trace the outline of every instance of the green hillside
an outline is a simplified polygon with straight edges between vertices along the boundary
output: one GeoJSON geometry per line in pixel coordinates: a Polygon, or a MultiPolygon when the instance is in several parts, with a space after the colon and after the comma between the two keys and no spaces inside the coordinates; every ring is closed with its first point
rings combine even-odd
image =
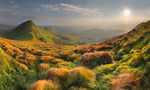
{"type": "Polygon", "coordinates": [[[142,23],[129,32],[113,39],[104,42],[88,45],[83,45],[79,46],[75,45],[62,45],[50,44],[42,42],[16,41],[3,38],[0,38],[0,90],[149,90],[150,88],[149,84],[150,80],[150,34],[149,36],[150,30],[150,21],[142,23]]]}
{"type": "Polygon", "coordinates": [[[8,39],[23,41],[28,41],[39,42],[43,42],[53,44],[77,44],[82,42],[81,40],[80,42],[79,38],[77,39],[70,39],[70,37],[66,37],[64,38],[54,34],[52,32],[48,32],[48,31],[40,27],[36,26],[33,22],[34,21],[29,20],[29,21],[23,23],[18,26],[10,32],[9,32],[1,36],[4,37],[8,39]]]}
{"type": "Polygon", "coordinates": [[[137,26],[132,30],[129,32],[125,34],[110,40],[103,42],[95,44],[90,45],[86,45],[74,50],[75,52],[83,54],[81,58],[83,65],[84,63],[87,67],[91,68],[97,73],[98,77],[99,88],[102,88],[99,90],[103,90],[113,88],[113,90],[149,90],[150,88],[149,84],[150,80],[150,71],[149,73],[150,65],[150,51],[149,53],[150,47],[150,21],[149,21],[142,23],[137,26]],[[98,57],[99,54],[97,53],[102,53],[102,52],[106,54],[107,52],[108,54],[111,52],[113,56],[113,62],[110,62],[111,58],[110,60],[107,55],[107,59],[98,57]],[[105,64],[101,59],[106,61],[105,64]],[[95,60],[94,57],[97,57],[95,60]],[[106,64],[106,62],[108,63],[110,64],[106,64]],[[99,60],[101,61],[96,61],[99,60]]]}

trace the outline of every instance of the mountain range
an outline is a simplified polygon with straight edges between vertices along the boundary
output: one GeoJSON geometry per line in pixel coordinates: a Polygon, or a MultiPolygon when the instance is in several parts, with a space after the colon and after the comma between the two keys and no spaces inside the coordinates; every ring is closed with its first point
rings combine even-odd
{"type": "Polygon", "coordinates": [[[56,29],[57,31],[61,33],[74,35],[78,36],[84,39],[84,41],[91,43],[96,43],[104,41],[120,35],[125,33],[128,31],[120,30],[112,30],[110,29],[106,30],[108,29],[98,28],[93,28],[89,29],[79,28],[72,27],[54,26],[50,26],[56,29]]]}
{"type": "MultiPolygon", "coordinates": [[[[120,30],[106,30],[101,28],[89,29],[82,28],[78,27],[73,27],[57,26],[36,26],[32,20],[28,20],[30,21],[27,21],[15,28],[15,26],[5,25],[1,24],[0,27],[0,35],[3,37],[10,39],[21,40],[39,41],[40,37],[42,37],[41,39],[44,37],[40,35],[39,34],[36,38],[34,34],[36,32],[44,31],[48,32],[54,35],[49,35],[53,37],[49,37],[50,38],[54,37],[52,38],[57,40],[58,38],[63,40],[59,40],[60,42],[56,42],[52,40],[47,41],[46,39],[47,35],[42,41],[46,40],[46,41],[44,42],[52,43],[69,44],[80,44],[95,43],[107,40],[122,34],[127,32],[128,31],[120,30]],[[16,39],[15,37],[14,39],[15,32],[18,32],[17,30],[17,29],[21,30],[19,32],[20,32],[27,31],[24,29],[26,29],[30,30],[27,32],[31,33],[32,31],[32,35],[31,35],[27,34],[31,37],[36,39],[32,40],[34,39],[31,40],[31,38],[29,39],[22,37],[21,37],[17,35],[16,39]],[[67,39],[64,42],[63,39],[67,39]],[[72,42],[72,43],[69,42],[69,39],[72,42]],[[6,34],[4,36],[4,33],[8,33],[6,34]],[[13,35],[8,35],[9,33],[13,35]],[[18,36],[20,38],[18,39],[17,38],[18,36]],[[23,29],[22,31],[21,31],[22,27],[23,29]],[[26,24],[29,23],[31,24],[26,24]],[[14,35],[13,33],[14,31],[14,35]],[[27,28],[24,28],[25,27],[27,28]],[[13,29],[14,28],[16,29],[13,29]],[[33,30],[34,29],[36,30],[33,30]]],[[[19,35],[21,35],[20,33],[19,35]]]]}

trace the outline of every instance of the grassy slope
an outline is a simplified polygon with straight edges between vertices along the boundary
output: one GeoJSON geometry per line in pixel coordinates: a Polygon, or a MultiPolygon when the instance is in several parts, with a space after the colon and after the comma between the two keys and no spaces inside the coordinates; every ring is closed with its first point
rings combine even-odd
{"type": "MultiPolygon", "coordinates": [[[[105,47],[108,45],[110,45],[114,47],[114,48],[108,50],[114,52],[115,53],[114,58],[114,63],[95,67],[93,70],[97,73],[98,77],[98,81],[97,86],[99,86],[100,89],[108,89],[112,88],[112,80],[123,73],[128,73],[133,75],[134,79],[135,79],[139,80],[135,83],[138,83],[138,89],[141,90],[146,90],[150,89],[149,85],[150,79],[149,69],[150,67],[150,51],[149,53],[150,47],[150,35],[149,37],[150,29],[150,21],[147,22],[143,23],[139,26],[135,28],[131,31],[119,37],[117,37],[111,40],[106,41],[101,43],[85,46],[83,46],[78,49],[76,49],[76,52],[84,53],[88,52],[99,51],[107,50],[108,49],[101,49],[100,50],[101,46],[105,47]],[[98,48],[100,49],[97,49],[98,48]]],[[[127,81],[127,82],[128,86],[120,88],[121,89],[126,88],[128,90],[129,88],[132,89],[132,84],[128,83],[131,81],[127,81]]],[[[118,87],[122,84],[122,86],[126,86],[121,83],[121,81],[119,85],[118,83],[118,87]]],[[[119,79],[115,80],[119,83],[119,79]]],[[[125,79],[120,80],[123,81],[125,81],[125,79]]]]}
{"type": "MultiPolygon", "coordinates": [[[[94,71],[96,75],[96,80],[92,80],[88,81],[88,72],[93,72],[86,70],[82,71],[83,68],[79,68],[80,74],[76,75],[73,74],[73,76],[78,76],[75,78],[71,78],[68,76],[64,76],[68,78],[67,79],[63,77],[59,77],[60,80],[64,80],[64,82],[59,82],[61,89],[66,90],[66,88],[72,88],[69,90],[80,89],[102,90],[106,90],[114,88],[114,80],[116,81],[115,84],[121,89],[126,88],[125,90],[132,89],[136,87],[136,90],[140,89],[142,90],[146,90],[150,89],[149,85],[150,79],[149,69],[150,67],[150,44],[149,42],[150,38],[149,34],[150,30],[150,22],[148,21],[128,33],[114,39],[100,43],[85,46],[81,46],[78,50],[76,46],[53,45],[42,43],[32,42],[28,42],[14,41],[0,38],[0,48],[1,54],[0,59],[3,63],[0,69],[0,74],[1,80],[0,85],[1,89],[8,89],[23,90],[28,88],[31,83],[35,82],[43,78],[41,74],[50,68],[61,68],[61,67],[69,69],[70,73],[74,73],[76,69],[72,68],[80,66],[86,67],[94,71]],[[87,60],[90,56],[90,55],[94,56],[93,52],[96,51],[100,52],[104,50],[114,52],[114,59],[113,63],[107,64],[102,64],[92,67],[90,66],[93,64],[85,64],[80,61],[80,55],[87,56],[87,60]],[[116,80],[116,78],[123,73],[127,73],[131,74],[135,77],[131,79],[127,75],[129,74],[124,74],[124,76],[120,83],[118,83],[120,78],[116,80]],[[45,59],[42,59],[43,56],[46,57],[45,59]],[[55,57],[53,59],[49,56],[55,57]],[[46,65],[41,68],[42,65],[46,65]],[[131,83],[130,80],[134,80],[131,83]],[[47,60],[46,58],[51,58],[47,60]],[[70,85],[69,83],[73,81],[70,85]],[[138,82],[138,86],[135,85],[137,85],[138,82]],[[88,55],[83,55],[84,54],[88,55]]],[[[94,57],[92,62],[97,62],[95,61],[99,59],[94,57]]],[[[59,75],[64,75],[62,70],[62,73],[59,75]]]]}
{"type": "Polygon", "coordinates": [[[47,31],[48,30],[44,30],[43,28],[36,26],[32,21],[28,21],[20,25],[10,32],[4,35],[3,36],[3,37],[14,40],[25,41],[41,42],[49,43],[54,44],[78,44],[80,43],[79,38],[66,36],[58,36],[52,33],[47,31]]]}

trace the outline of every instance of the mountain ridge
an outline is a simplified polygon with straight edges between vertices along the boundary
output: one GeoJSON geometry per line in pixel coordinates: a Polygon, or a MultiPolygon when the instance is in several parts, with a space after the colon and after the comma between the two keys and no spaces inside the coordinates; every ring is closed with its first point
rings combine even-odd
{"type": "Polygon", "coordinates": [[[36,26],[32,20],[29,20],[19,25],[15,28],[9,32],[8,32],[1,36],[8,39],[10,39],[22,41],[27,41],[42,42],[54,44],[77,44],[81,42],[82,44],[82,39],[80,42],[79,38],[73,39],[69,39],[69,37],[65,37],[64,35],[64,37],[68,39],[63,39],[61,35],[59,35],[59,36],[53,33],[53,31],[50,32],[40,27],[36,26]]]}

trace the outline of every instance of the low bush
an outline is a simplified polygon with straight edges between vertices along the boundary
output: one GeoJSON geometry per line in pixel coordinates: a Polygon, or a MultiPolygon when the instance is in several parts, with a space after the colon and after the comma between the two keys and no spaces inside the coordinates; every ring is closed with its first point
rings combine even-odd
{"type": "Polygon", "coordinates": [[[96,76],[94,72],[93,71],[83,67],[77,67],[75,68],[70,71],[70,80],[71,84],[69,85],[76,86],[87,86],[89,82],[94,81],[96,76]]]}
{"type": "Polygon", "coordinates": [[[65,68],[50,68],[49,70],[44,73],[43,72],[43,77],[44,79],[48,79],[58,83],[61,84],[62,88],[64,88],[68,87],[69,83],[68,84],[70,74],[69,70],[65,68]]]}
{"type": "Polygon", "coordinates": [[[40,65],[39,63],[39,68],[40,72],[41,70],[45,70],[49,69],[49,65],[45,63],[41,63],[40,65]]]}
{"type": "Polygon", "coordinates": [[[70,56],[71,56],[71,52],[68,50],[60,52],[60,58],[64,60],[68,61],[70,56]]]}
{"type": "Polygon", "coordinates": [[[51,81],[52,80],[40,80],[32,84],[29,88],[29,90],[58,90],[59,86],[51,81]]]}
{"type": "Polygon", "coordinates": [[[80,60],[81,62],[82,63],[89,66],[94,67],[98,66],[102,64],[109,64],[113,62],[113,53],[109,51],[98,51],[90,53],[85,53],[84,56],[83,54],[80,60]]]}
{"type": "Polygon", "coordinates": [[[68,78],[69,74],[69,70],[65,68],[50,68],[49,70],[44,73],[43,74],[43,78],[46,79],[50,79],[54,81],[57,80],[61,81],[62,80],[66,80],[68,78]]]}
{"type": "Polygon", "coordinates": [[[117,77],[117,78],[112,81],[112,82],[113,89],[111,90],[139,90],[139,82],[137,78],[133,78],[132,74],[127,73],[123,73],[121,74],[117,77]]]}

